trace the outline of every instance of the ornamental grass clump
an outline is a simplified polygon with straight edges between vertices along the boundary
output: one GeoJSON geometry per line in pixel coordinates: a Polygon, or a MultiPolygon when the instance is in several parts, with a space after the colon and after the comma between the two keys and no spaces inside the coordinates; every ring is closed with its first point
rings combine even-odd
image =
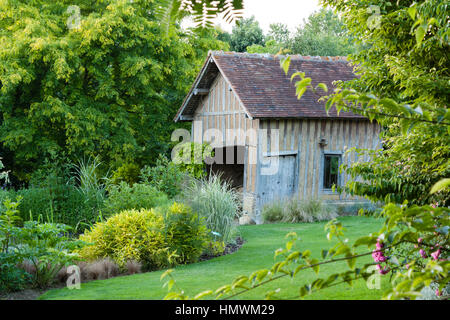
{"type": "Polygon", "coordinates": [[[239,209],[240,201],[237,193],[227,181],[222,181],[219,175],[210,175],[209,177],[199,180],[194,181],[185,191],[183,197],[185,202],[188,203],[199,216],[204,218],[207,226],[214,234],[218,238],[225,243],[229,243],[233,241],[237,231],[237,225],[236,221],[239,217],[239,209]]]}
{"type": "Polygon", "coordinates": [[[337,214],[333,206],[325,204],[321,199],[314,199],[302,200],[297,197],[293,197],[284,201],[276,200],[268,204],[263,207],[262,215],[265,222],[275,222],[298,223],[307,223],[331,220],[337,217],[337,214]]]}

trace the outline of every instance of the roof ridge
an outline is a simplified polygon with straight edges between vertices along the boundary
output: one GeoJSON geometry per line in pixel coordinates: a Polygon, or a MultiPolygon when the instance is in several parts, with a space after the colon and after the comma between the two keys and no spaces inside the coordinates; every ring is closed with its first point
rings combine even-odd
{"type": "Polygon", "coordinates": [[[263,58],[272,60],[273,59],[281,59],[287,56],[291,56],[291,60],[311,60],[316,61],[347,62],[347,56],[314,56],[292,55],[275,55],[267,53],[249,53],[245,52],[223,51],[217,51],[210,50],[208,55],[219,56],[233,56],[251,58],[256,58],[263,59],[263,58]]]}

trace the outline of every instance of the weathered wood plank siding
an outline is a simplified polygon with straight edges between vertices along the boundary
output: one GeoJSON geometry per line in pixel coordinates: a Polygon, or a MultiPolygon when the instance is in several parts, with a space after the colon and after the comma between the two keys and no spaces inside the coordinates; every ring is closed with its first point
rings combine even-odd
{"type": "MultiPolygon", "coordinates": [[[[346,153],[346,150],[354,147],[359,148],[380,148],[379,138],[380,128],[377,124],[364,120],[347,120],[335,119],[331,120],[305,119],[290,120],[260,120],[260,128],[268,131],[267,145],[261,146],[263,150],[270,150],[274,142],[273,138],[274,134],[270,130],[280,130],[278,140],[280,157],[294,154],[298,164],[291,174],[297,176],[295,195],[302,199],[313,198],[321,198],[327,200],[354,200],[344,194],[340,195],[323,189],[323,173],[324,154],[335,154],[341,156],[341,163],[349,164],[356,161],[367,161],[367,158],[360,157],[355,153],[346,153]],[[322,147],[319,143],[321,139],[325,139],[326,145],[322,147]]],[[[348,181],[349,177],[343,173],[339,177],[339,181],[342,186],[348,181]]],[[[285,168],[279,168],[283,172],[285,168]]],[[[262,190],[263,186],[257,189],[262,190]]],[[[262,174],[258,171],[257,175],[262,174]]],[[[264,205],[260,202],[259,206],[264,205]]]]}

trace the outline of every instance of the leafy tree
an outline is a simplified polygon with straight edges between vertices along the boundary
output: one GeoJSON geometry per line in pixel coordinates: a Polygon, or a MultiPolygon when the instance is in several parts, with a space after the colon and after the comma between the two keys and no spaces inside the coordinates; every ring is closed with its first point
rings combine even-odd
{"type": "Polygon", "coordinates": [[[360,113],[378,121],[385,127],[384,140],[384,150],[372,156],[373,161],[366,164],[356,163],[349,169],[353,176],[359,175],[364,181],[350,183],[346,189],[349,193],[369,196],[374,199],[402,203],[406,200],[416,204],[436,204],[447,207],[450,203],[449,190],[433,194],[429,193],[433,185],[442,179],[450,176],[450,117],[449,106],[450,79],[448,54],[449,50],[449,23],[445,13],[445,3],[438,1],[429,1],[418,4],[412,1],[408,1],[393,5],[386,1],[378,1],[376,9],[362,10],[364,4],[360,4],[360,9],[347,11],[345,7],[335,1],[326,1],[343,12],[354,38],[365,47],[352,57],[355,64],[359,66],[360,77],[344,85],[342,89],[334,95],[328,106],[334,105],[360,113]]]}
{"type": "Polygon", "coordinates": [[[321,10],[312,14],[304,21],[304,25],[298,27],[296,31],[289,40],[289,48],[293,54],[320,56],[340,56],[349,54],[354,52],[354,49],[346,33],[345,25],[339,17],[334,14],[332,10],[322,8],[321,10]]]}
{"type": "Polygon", "coordinates": [[[217,33],[217,39],[223,42],[228,44],[230,47],[231,43],[231,34],[223,30],[218,26],[216,26],[215,29],[217,33]]]}
{"type": "Polygon", "coordinates": [[[248,47],[247,48],[247,52],[250,53],[261,53],[261,54],[265,53],[272,54],[276,54],[282,51],[282,52],[286,51],[283,44],[275,41],[276,40],[269,40],[265,43],[264,47],[263,45],[255,44],[248,47]]]}
{"type": "Polygon", "coordinates": [[[173,117],[205,57],[207,50],[223,48],[223,43],[218,41],[210,33],[206,38],[192,32],[182,33],[177,24],[169,31],[157,20],[158,1],[132,1],[112,0],[107,2],[98,0],[54,1],[45,0],[29,1],[16,0],[1,3],[0,28],[0,84],[0,142],[6,154],[5,162],[11,173],[27,181],[32,173],[52,153],[66,153],[68,160],[100,155],[102,163],[109,166],[116,162],[126,160],[139,164],[155,162],[158,153],[168,152],[173,117]]]}
{"type": "Polygon", "coordinates": [[[247,47],[255,44],[258,45],[264,45],[264,35],[262,30],[259,25],[254,16],[250,18],[246,18],[239,20],[233,28],[231,36],[231,50],[238,52],[245,52],[247,47]]]}
{"type": "Polygon", "coordinates": [[[290,36],[290,32],[286,24],[280,23],[273,23],[275,24],[270,24],[269,29],[268,36],[267,34],[266,40],[273,40],[278,43],[285,44],[289,43],[290,36]]]}

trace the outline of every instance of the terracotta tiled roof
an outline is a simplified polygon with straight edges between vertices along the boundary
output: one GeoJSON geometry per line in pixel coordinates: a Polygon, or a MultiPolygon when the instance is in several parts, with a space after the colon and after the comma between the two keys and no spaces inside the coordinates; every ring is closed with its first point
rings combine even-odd
{"type": "Polygon", "coordinates": [[[325,57],[291,56],[290,73],[286,76],[284,72],[280,67],[280,58],[272,55],[214,51],[210,53],[208,59],[179,111],[175,120],[187,120],[193,114],[198,103],[193,92],[196,88],[208,88],[220,71],[239,98],[250,117],[255,118],[363,118],[362,116],[347,112],[342,112],[338,115],[333,107],[327,116],[324,102],[318,102],[318,96],[309,90],[298,100],[295,94],[294,82],[289,81],[291,74],[296,71],[305,72],[305,76],[311,78],[314,86],[321,82],[327,84],[330,93],[333,87],[332,82],[336,80],[350,80],[355,78],[352,67],[344,57],[325,57]]]}

